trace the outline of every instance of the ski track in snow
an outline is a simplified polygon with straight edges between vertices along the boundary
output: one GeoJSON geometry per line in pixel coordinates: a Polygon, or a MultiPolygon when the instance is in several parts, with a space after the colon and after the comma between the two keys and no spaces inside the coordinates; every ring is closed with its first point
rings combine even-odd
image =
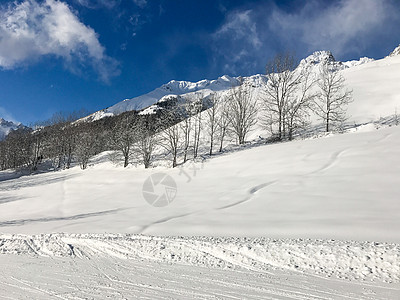
{"type": "Polygon", "coordinates": [[[255,194],[260,190],[269,186],[277,182],[279,180],[273,180],[275,181],[268,182],[252,187],[249,191],[249,195],[245,198],[244,199],[237,202],[226,205],[216,208],[216,210],[221,210],[237,206],[238,205],[245,203],[251,200],[254,195],[255,194]]]}
{"type": "Polygon", "coordinates": [[[27,219],[13,220],[0,222],[0,227],[15,226],[19,226],[28,224],[33,223],[48,222],[59,221],[72,220],[76,220],[99,216],[111,214],[129,209],[131,208],[118,208],[120,209],[109,210],[90,213],[79,214],[70,216],[62,217],[51,217],[32,219],[27,219]]]}
{"type": "MultiPolygon", "coordinates": [[[[249,189],[249,196],[248,196],[242,200],[216,208],[216,210],[221,210],[233,207],[238,205],[243,204],[251,200],[254,195],[255,194],[260,190],[272,185],[280,181],[282,181],[278,179],[272,181],[261,184],[260,184],[249,189]]],[[[321,167],[311,172],[307,173],[302,176],[300,176],[300,178],[304,176],[310,175],[314,175],[329,169],[337,163],[338,163],[339,159],[347,150],[348,149],[343,149],[345,150],[338,151],[333,153],[330,158],[328,162],[327,162],[321,167]]],[[[182,215],[182,217],[186,216],[187,215],[182,215]]],[[[311,154],[307,155],[310,156],[311,154]]]]}
{"type": "MultiPolygon", "coordinates": [[[[199,210],[201,211],[196,211],[173,216],[160,219],[147,225],[141,227],[141,229],[136,233],[140,234],[144,234],[146,230],[153,226],[168,222],[175,219],[184,218],[193,215],[205,213],[210,212],[205,210],[199,210]]],[[[255,193],[264,188],[273,184],[278,181],[271,181],[273,182],[269,182],[255,186],[249,190],[249,195],[242,200],[229,204],[219,207],[212,209],[213,210],[222,210],[237,206],[238,205],[245,203],[251,200],[255,193]]],[[[1,227],[1,222],[0,225],[1,227]]]]}
{"type": "Polygon", "coordinates": [[[302,239],[293,240],[287,239],[281,240],[261,238],[161,237],[114,234],[44,234],[35,236],[17,235],[0,235],[0,260],[4,276],[0,282],[0,298],[19,299],[22,294],[37,299],[103,299],[107,297],[115,299],[139,298],[146,299],[236,299],[240,298],[253,299],[398,299],[400,295],[400,245],[384,243],[302,239]]]}
{"type": "Polygon", "coordinates": [[[182,218],[199,213],[201,212],[199,211],[193,211],[195,212],[186,213],[178,215],[175,215],[170,217],[166,217],[158,220],[142,227],[140,231],[137,233],[141,234],[144,234],[145,231],[151,227],[155,225],[156,225],[168,222],[172,220],[182,218]]]}
{"type": "MultiPolygon", "coordinates": [[[[174,220],[188,217],[193,215],[204,214],[214,210],[216,211],[228,209],[239,205],[244,204],[252,200],[255,194],[260,190],[268,187],[274,184],[282,181],[282,179],[277,179],[272,181],[271,181],[254,186],[248,190],[248,195],[241,200],[218,207],[208,210],[200,210],[182,214],[175,215],[168,217],[163,218],[149,224],[142,226],[141,229],[136,233],[140,234],[144,234],[151,227],[165,223],[174,220]]],[[[339,163],[341,157],[350,149],[346,148],[338,151],[333,152],[327,162],[320,167],[310,172],[305,173],[297,177],[302,178],[307,176],[314,175],[325,171],[331,168],[335,165],[339,163]]],[[[386,134],[385,136],[376,141],[378,143],[388,138],[393,134],[386,134]]],[[[313,154],[307,154],[301,161],[307,161],[308,156],[309,158],[313,154]]]]}
{"type": "Polygon", "coordinates": [[[42,173],[40,177],[35,175],[26,176],[22,176],[17,178],[13,178],[5,179],[0,180],[0,187],[1,191],[13,191],[18,190],[22,188],[29,187],[44,185],[60,182],[64,182],[69,179],[76,177],[79,174],[69,174],[67,175],[62,172],[56,172],[56,174],[52,173],[43,174],[42,173]]]}
{"type": "Polygon", "coordinates": [[[331,157],[328,162],[327,161],[324,165],[317,169],[309,173],[303,175],[314,175],[318,173],[323,172],[328,169],[329,169],[337,163],[338,163],[339,158],[348,150],[346,149],[343,150],[335,152],[331,155],[331,157]]]}

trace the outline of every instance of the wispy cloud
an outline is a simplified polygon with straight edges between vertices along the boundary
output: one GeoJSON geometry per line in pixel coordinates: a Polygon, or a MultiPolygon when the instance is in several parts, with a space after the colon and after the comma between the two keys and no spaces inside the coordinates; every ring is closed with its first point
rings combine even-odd
{"type": "Polygon", "coordinates": [[[0,118],[2,118],[6,120],[7,121],[11,121],[18,124],[18,123],[12,115],[13,114],[11,114],[4,108],[0,106],[0,118]]]}
{"type": "Polygon", "coordinates": [[[222,25],[220,29],[214,34],[216,38],[229,36],[231,38],[235,40],[244,40],[249,44],[259,49],[261,43],[257,33],[256,25],[251,16],[252,10],[247,10],[245,11],[237,11],[229,15],[226,23],[222,25]]]}
{"type": "MultiPolygon", "coordinates": [[[[104,8],[111,9],[117,7],[121,4],[122,1],[129,1],[127,0],[74,0],[76,3],[87,8],[94,9],[104,8]]],[[[134,4],[140,8],[143,8],[147,6],[147,0],[131,0],[134,4]]]]}
{"type": "Polygon", "coordinates": [[[104,8],[111,9],[119,5],[121,1],[122,0],[76,0],[74,1],[82,6],[92,9],[104,8]]]}
{"type": "Polygon", "coordinates": [[[355,0],[323,1],[310,0],[298,5],[297,9],[288,11],[271,2],[263,2],[247,8],[233,11],[226,11],[225,21],[210,37],[211,47],[214,59],[214,65],[228,73],[237,74],[246,74],[264,71],[265,63],[278,52],[285,51],[296,52],[300,59],[316,50],[331,50],[336,57],[365,55],[367,49],[376,49],[376,44],[383,40],[394,40],[400,36],[400,7],[393,0],[355,0]]]}
{"type": "Polygon", "coordinates": [[[134,13],[130,15],[128,19],[129,27],[129,31],[132,31],[132,36],[135,36],[137,32],[141,30],[142,26],[149,22],[150,22],[150,16],[146,15],[147,14],[142,15],[138,13],[134,13]]]}
{"type": "Polygon", "coordinates": [[[328,5],[315,1],[309,1],[302,9],[295,13],[288,13],[276,8],[269,19],[269,23],[271,30],[280,35],[284,41],[290,45],[290,41],[304,43],[309,50],[320,49],[328,49],[339,55],[346,54],[352,52],[361,52],[372,43],[376,43],[376,38],[388,31],[394,18],[398,18],[398,8],[394,7],[392,1],[361,0],[343,0],[334,2],[328,5]]]}
{"type": "Polygon", "coordinates": [[[133,0],[133,1],[138,7],[143,8],[147,5],[147,0],[133,0]]]}
{"type": "Polygon", "coordinates": [[[228,14],[225,22],[216,32],[212,34],[213,48],[214,51],[217,56],[216,59],[222,59],[226,61],[223,67],[226,71],[233,73],[237,72],[237,64],[246,64],[248,68],[252,68],[254,63],[251,59],[255,52],[258,52],[262,46],[262,43],[257,26],[258,25],[254,19],[254,11],[250,10],[246,10],[244,11],[235,11],[228,14]]]}
{"type": "Polygon", "coordinates": [[[47,0],[41,3],[34,0],[26,0],[18,4],[14,3],[0,10],[0,67],[4,69],[11,69],[31,63],[41,57],[51,55],[62,59],[66,67],[73,72],[79,73],[82,67],[90,66],[97,72],[102,80],[107,82],[110,78],[118,73],[117,62],[105,54],[105,48],[100,44],[96,32],[90,27],[82,23],[66,3],[53,0],[47,0]]]}

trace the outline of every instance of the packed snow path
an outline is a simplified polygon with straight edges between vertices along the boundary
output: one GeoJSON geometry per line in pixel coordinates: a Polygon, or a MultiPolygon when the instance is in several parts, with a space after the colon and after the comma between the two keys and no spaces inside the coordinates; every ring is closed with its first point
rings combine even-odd
{"type": "Polygon", "coordinates": [[[240,298],[253,299],[398,299],[400,295],[400,246],[395,244],[379,243],[344,242],[331,240],[279,240],[259,238],[154,237],[138,235],[81,235],[54,234],[34,236],[14,235],[0,235],[0,260],[2,276],[0,283],[0,299],[20,299],[22,295],[39,299],[104,299],[108,297],[115,299],[169,299],[236,299],[240,298]]]}

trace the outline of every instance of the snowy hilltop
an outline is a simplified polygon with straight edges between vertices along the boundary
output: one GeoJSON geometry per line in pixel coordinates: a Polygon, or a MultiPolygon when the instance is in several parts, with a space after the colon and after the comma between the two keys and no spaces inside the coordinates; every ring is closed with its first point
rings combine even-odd
{"type": "MultiPolygon", "coordinates": [[[[124,112],[134,110],[141,111],[146,109],[146,113],[154,112],[156,108],[151,106],[161,101],[162,102],[167,98],[173,96],[181,96],[187,99],[200,96],[204,97],[212,93],[223,93],[235,86],[239,83],[239,77],[232,77],[225,75],[215,80],[210,80],[206,79],[196,82],[171,80],[171,81],[148,93],[137,97],[123,100],[108,108],[98,111],[82,119],[88,121],[94,121],[109,116],[119,115],[124,112]]],[[[299,67],[310,67],[317,70],[321,64],[329,63],[335,65],[340,70],[347,69],[373,61],[373,59],[365,57],[355,60],[345,62],[337,61],[330,51],[317,51],[300,61],[299,67]]],[[[266,76],[261,74],[258,74],[246,77],[240,77],[245,81],[250,81],[256,87],[266,80],[266,76]]]]}

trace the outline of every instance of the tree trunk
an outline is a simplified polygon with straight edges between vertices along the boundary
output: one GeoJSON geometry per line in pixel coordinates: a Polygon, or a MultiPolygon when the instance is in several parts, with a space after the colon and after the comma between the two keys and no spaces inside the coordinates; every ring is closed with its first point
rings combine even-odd
{"type": "Polygon", "coordinates": [[[329,113],[327,113],[326,118],[326,132],[329,132],[329,113]]]}
{"type": "Polygon", "coordinates": [[[129,164],[129,156],[127,155],[125,155],[124,160],[124,168],[126,168],[129,164]]]}

